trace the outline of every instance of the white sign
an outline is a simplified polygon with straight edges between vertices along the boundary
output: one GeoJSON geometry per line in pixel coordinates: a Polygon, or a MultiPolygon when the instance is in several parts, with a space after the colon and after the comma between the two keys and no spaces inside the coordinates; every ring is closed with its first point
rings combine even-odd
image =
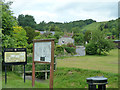
{"type": "Polygon", "coordinates": [[[34,61],[48,62],[51,62],[51,42],[35,42],[34,45],[34,61]]]}

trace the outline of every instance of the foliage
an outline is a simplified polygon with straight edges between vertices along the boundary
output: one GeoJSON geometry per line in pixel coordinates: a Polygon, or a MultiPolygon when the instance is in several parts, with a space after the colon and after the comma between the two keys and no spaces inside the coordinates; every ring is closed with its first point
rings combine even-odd
{"type": "Polygon", "coordinates": [[[89,42],[91,38],[92,34],[93,33],[89,30],[85,32],[84,38],[85,42],[89,43],[89,42]]]}
{"type": "Polygon", "coordinates": [[[84,34],[82,33],[75,33],[73,37],[75,42],[75,45],[83,45],[84,43],[84,34]]]}
{"type": "Polygon", "coordinates": [[[14,28],[13,26],[13,32],[12,36],[14,37],[16,41],[17,47],[26,47],[27,45],[27,41],[28,37],[26,37],[26,32],[23,28],[19,26],[15,26],[14,28]]]}
{"type": "Polygon", "coordinates": [[[64,49],[68,52],[66,53],[71,53],[72,55],[76,53],[76,49],[75,45],[72,44],[74,43],[68,43],[67,45],[63,45],[64,49]]]}
{"type": "Polygon", "coordinates": [[[77,50],[73,47],[65,47],[65,49],[68,53],[75,54],[77,52],[74,50],[77,50]]]}
{"type": "Polygon", "coordinates": [[[90,55],[94,55],[97,54],[97,45],[92,42],[91,42],[86,45],[86,49],[84,50],[86,50],[86,54],[90,55]]]}
{"type": "Polygon", "coordinates": [[[28,38],[27,43],[28,41],[28,45],[29,44],[33,42],[32,40],[41,33],[37,32],[34,32],[36,31],[32,28],[28,26],[25,26],[24,28],[26,32],[27,35],[26,35],[28,38]]]}
{"type": "Polygon", "coordinates": [[[113,42],[111,40],[105,39],[105,34],[103,32],[99,31],[94,31],[92,34],[92,39],[91,39],[89,44],[86,45],[86,50],[87,54],[97,54],[101,55],[103,53],[109,52],[114,46],[113,42]],[[90,50],[90,51],[89,52],[89,50],[90,50]],[[94,52],[94,50],[95,50],[95,51],[94,52]]]}
{"type": "Polygon", "coordinates": [[[27,46],[27,51],[28,53],[32,53],[33,51],[33,43],[29,44],[27,46]]]}
{"type": "Polygon", "coordinates": [[[2,34],[2,41],[3,39],[2,43],[2,47],[5,48],[16,48],[17,46],[17,44],[15,38],[8,35],[6,35],[2,34]]]}
{"type": "Polygon", "coordinates": [[[18,24],[23,27],[28,26],[29,26],[35,29],[36,27],[36,23],[34,17],[31,15],[24,15],[22,14],[18,16],[18,24]]]}
{"type": "Polygon", "coordinates": [[[62,32],[56,31],[54,35],[55,41],[55,43],[58,43],[58,41],[61,35],[62,37],[64,33],[62,32]]]}
{"type": "MultiPolygon", "coordinates": [[[[2,31],[3,29],[2,33],[5,35],[10,35],[10,34],[13,30],[13,26],[16,26],[17,25],[17,21],[15,19],[13,15],[13,13],[10,9],[10,4],[11,6],[12,2],[8,2],[6,3],[2,2],[3,6],[2,4],[2,16],[1,14],[2,18],[2,31]]],[[[1,17],[0,16],[0,18],[1,18],[1,17]]]]}
{"type": "Polygon", "coordinates": [[[59,45],[56,45],[55,48],[55,55],[58,55],[56,56],[60,55],[64,55],[64,47],[59,45]]]}

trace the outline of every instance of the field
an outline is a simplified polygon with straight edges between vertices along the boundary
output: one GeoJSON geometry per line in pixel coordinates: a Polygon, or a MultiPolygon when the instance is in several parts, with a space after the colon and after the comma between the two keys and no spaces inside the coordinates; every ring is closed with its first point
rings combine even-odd
{"type": "MultiPolygon", "coordinates": [[[[118,51],[119,50],[115,49],[111,51],[109,55],[105,56],[91,56],[73,57],[62,57],[58,59],[57,60],[57,68],[54,74],[54,88],[88,88],[88,86],[86,82],[86,78],[96,76],[103,76],[109,79],[108,80],[107,88],[118,88],[118,51]]],[[[5,88],[32,88],[32,81],[27,79],[25,84],[24,81],[21,76],[17,74],[12,72],[8,72],[8,81],[7,85],[5,85],[4,80],[4,71],[2,74],[2,82],[3,80],[2,87],[5,88]]],[[[49,79],[42,82],[35,82],[35,87],[33,88],[48,88],[49,86],[49,79]]]]}
{"type": "Polygon", "coordinates": [[[90,55],[86,56],[74,57],[61,58],[57,60],[57,67],[63,67],[78,68],[85,69],[94,70],[98,70],[106,72],[117,73],[118,73],[118,51],[119,50],[115,49],[111,51],[110,52],[107,56],[88,56],[90,55]]]}

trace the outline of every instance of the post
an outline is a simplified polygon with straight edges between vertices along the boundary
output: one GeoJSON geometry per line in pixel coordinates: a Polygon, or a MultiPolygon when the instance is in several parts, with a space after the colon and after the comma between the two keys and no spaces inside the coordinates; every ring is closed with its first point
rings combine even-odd
{"type": "Polygon", "coordinates": [[[5,67],[5,84],[7,84],[7,73],[6,64],[5,67]]]}
{"type": "Polygon", "coordinates": [[[25,63],[24,65],[24,84],[25,82],[25,63]]]}
{"type": "Polygon", "coordinates": [[[34,55],[34,41],[33,43],[33,56],[32,69],[32,88],[35,84],[35,68],[34,55]]]}
{"type": "Polygon", "coordinates": [[[47,80],[47,72],[45,72],[45,80],[47,80]]]}
{"type": "Polygon", "coordinates": [[[32,70],[32,88],[35,84],[35,63],[33,61],[32,70]]]}
{"type": "Polygon", "coordinates": [[[53,80],[54,68],[54,41],[52,41],[51,44],[51,49],[52,47],[51,54],[51,58],[50,71],[50,89],[53,89],[53,80]]]}

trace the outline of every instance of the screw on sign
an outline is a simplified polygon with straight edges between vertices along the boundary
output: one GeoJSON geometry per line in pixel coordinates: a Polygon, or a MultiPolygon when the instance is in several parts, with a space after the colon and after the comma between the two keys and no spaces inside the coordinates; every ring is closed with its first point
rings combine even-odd
{"type": "Polygon", "coordinates": [[[53,80],[54,66],[54,39],[41,39],[39,40],[33,40],[33,56],[32,71],[32,86],[36,85],[35,84],[35,63],[43,63],[50,64],[50,88],[53,88],[53,80]]]}

